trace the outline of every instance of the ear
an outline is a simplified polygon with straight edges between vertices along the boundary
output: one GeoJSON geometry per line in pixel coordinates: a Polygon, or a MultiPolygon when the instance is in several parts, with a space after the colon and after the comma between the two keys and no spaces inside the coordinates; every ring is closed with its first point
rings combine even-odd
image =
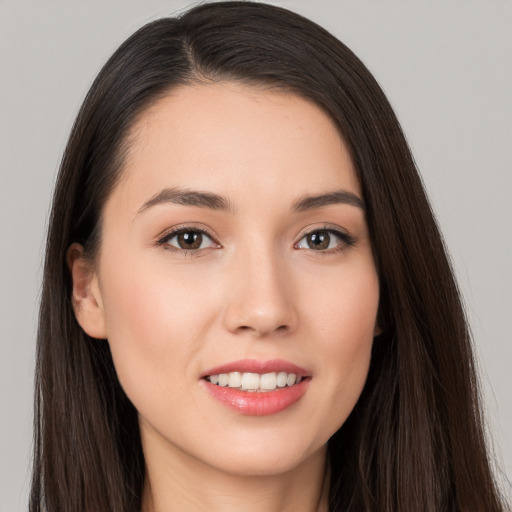
{"type": "Polygon", "coordinates": [[[383,302],[382,296],[379,301],[379,304],[374,329],[374,338],[380,336],[387,328],[390,322],[386,319],[390,316],[387,313],[388,309],[386,306],[387,302],[383,302]]]}
{"type": "Polygon", "coordinates": [[[84,255],[84,248],[80,245],[74,242],[69,248],[67,252],[67,263],[71,274],[73,286],[72,293],[72,302],[75,316],[79,324],[88,335],[94,338],[102,339],[106,338],[106,327],[104,310],[97,275],[90,261],[87,260],[84,255]]]}

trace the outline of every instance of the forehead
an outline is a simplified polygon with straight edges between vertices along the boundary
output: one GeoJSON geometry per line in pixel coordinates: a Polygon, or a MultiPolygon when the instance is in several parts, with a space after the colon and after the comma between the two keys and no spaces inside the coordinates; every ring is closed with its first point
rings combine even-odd
{"type": "Polygon", "coordinates": [[[127,159],[119,185],[122,194],[135,195],[139,204],[160,189],[172,186],[206,190],[232,197],[235,203],[239,195],[276,195],[284,201],[289,197],[321,192],[341,187],[360,195],[360,189],[349,152],[334,123],[318,106],[300,96],[285,92],[271,91],[231,82],[221,82],[216,84],[183,86],[175,89],[144,112],[135,125],[129,138],[127,159]]]}

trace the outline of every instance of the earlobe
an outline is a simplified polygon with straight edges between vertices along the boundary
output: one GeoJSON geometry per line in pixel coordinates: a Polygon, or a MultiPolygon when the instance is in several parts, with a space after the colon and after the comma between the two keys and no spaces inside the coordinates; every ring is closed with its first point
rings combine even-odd
{"type": "Polygon", "coordinates": [[[85,258],[83,248],[80,244],[74,243],[68,248],[67,255],[67,263],[71,274],[72,282],[72,300],[75,316],[79,324],[88,335],[94,338],[105,339],[106,335],[105,317],[103,306],[97,275],[90,261],[85,258]]]}

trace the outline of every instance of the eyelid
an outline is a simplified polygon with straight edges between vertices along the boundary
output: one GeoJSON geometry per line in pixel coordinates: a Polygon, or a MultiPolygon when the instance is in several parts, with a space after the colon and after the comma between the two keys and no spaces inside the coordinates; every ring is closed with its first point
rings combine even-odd
{"type": "MultiPolygon", "coordinates": [[[[191,231],[200,233],[207,236],[219,249],[223,246],[218,242],[218,238],[210,229],[205,226],[199,226],[192,224],[181,224],[165,230],[162,234],[158,235],[156,241],[157,245],[163,246],[166,245],[169,240],[183,232],[191,231]]],[[[190,253],[198,253],[207,249],[187,250],[168,245],[169,250],[176,250],[177,252],[190,253]]]]}
{"type": "Polygon", "coordinates": [[[321,255],[326,255],[338,252],[354,245],[357,241],[355,237],[351,235],[348,231],[336,225],[326,224],[313,227],[309,226],[300,233],[298,237],[298,241],[294,244],[294,248],[298,250],[307,250],[313,253],[321,255]],[[323,231],[334,235],[341,241],[339,247],[323,250],[308,249],[297,247],[300,242],[307,236],[316,232],[321,232],[323,231]]]}

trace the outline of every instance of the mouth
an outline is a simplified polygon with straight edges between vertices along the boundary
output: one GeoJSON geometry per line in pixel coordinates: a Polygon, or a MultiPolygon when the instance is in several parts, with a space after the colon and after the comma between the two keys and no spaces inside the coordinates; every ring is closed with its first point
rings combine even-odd
{"type": "Polygon", "coordinates": [[[305,377],[292,373],[288,373],[283,371],[279,372],[273,372],[261,374],[249,372],[242,372],[234,371],[234,372],[214,374],[204,377],[207,381],[216,386],[223,387],[227,387],[243,391],[252,392],[257,392],[262,393],[293,386],[299,384],[305,377]]]}
{"type": "Polygon", "coordinates": [[[230,408],[244,415],[260,416],[278,413],[290,407],[301,399],[308,389],[311,377],[306,370],[286,361],[280,360],[263,361],[249,360],[242,360],[217,367],[205,372],[200,379],[211,397],[230,408]]]}

